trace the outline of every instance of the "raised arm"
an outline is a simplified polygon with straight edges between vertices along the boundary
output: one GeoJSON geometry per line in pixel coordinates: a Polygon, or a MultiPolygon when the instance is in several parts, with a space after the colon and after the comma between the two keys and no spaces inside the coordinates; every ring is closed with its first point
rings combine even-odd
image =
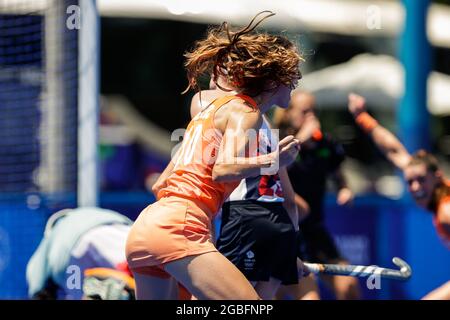
{"type": "Polygon", "coordinates": [[[371,116],[367,112],[365,108],[365,98],[355,94],[350,94],[348,98],[348,108],[354,117],[355,121],[362,130],[369,135],[377,146],[385,155],[390,162],[400,169],[404,169],[408,164],[410,162],[411,156],[403,145],[395,135],[382,126],[371,116]]]}
{"type": "Polygon", "coordinates": [[[312,114],[308,114],[305,118],[304,122],[302,126],[298,132],[296,133],[295,138],[299,140],[301,144],[305,142],[310,139],[310,138],[315,136],[316,133],[321,131],[321,126],[319,121],[316,116],[312,114]]]}

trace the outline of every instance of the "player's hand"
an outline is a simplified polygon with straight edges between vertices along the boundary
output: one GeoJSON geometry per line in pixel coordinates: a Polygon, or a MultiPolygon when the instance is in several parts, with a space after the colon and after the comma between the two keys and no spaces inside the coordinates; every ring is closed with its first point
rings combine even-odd
{"type": "Polygon", "coordinates": [[[304,143],[306,141],[311,138],[314,132],[321,129],[320,123],[316,117],[312,114],[308,114],[310,115],[307,115],[302,126],[295,136],[300,142],[300,143],[304,143]]]}
{"type": "Polygon", "coordinates": [[[352,93],[348,95],[348,108],[350,113],[355,117],[361,113],[366,111],[366,102],[365,98],[359,95],[352,93]]]}
{"type": "Polygon", "coordinates": [[[279,142],[278,147],[278,151],[279,163],[280,167],[283,167],[288,165],[292,163],[296,158],[300,149],[300,145],[299,140],[294,138],[294,136],[290,135],[288,136],[287,136],[279,142]]]}
{"type": "Polygon", "coordinates": [[[354,196],[353,192],[348,188],[345,187],[340,189],[337,195],[337,204],[342,206],[343,205],[349,205],[353,202],[354,196]]]}
{"type": "Polygon", "coordinates": [[[299,279],[303,277],[307,277],[310,273],[310,271],[306,265],[304,264],[302,260],[298,258],[297,260],[297,264],[298,272],[299,279]]]}

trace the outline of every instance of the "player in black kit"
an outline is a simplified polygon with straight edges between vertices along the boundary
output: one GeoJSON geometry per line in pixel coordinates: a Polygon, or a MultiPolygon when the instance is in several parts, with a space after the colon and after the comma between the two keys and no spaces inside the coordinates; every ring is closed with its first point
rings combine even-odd
{"type": "MultiPolygon", "coordinates": [[[[301,150],[295,162],[288,167],[288,173],[293,188],[296,194],[295,198],[300,214],[303,218],[300,224],[299,256],[304,261],[324,263],[338,263],[347,264],[346,260],[341,255],[324,223],[323,209],[327,178],[332,178],[338,189],[337,199],[338,205],[345,205],[351,203],[353,196],[352,191],[348,188],[344,177],[340,169],[341,164],[345,158],[344,150],[341,145],[335,142],[329,135],[322,133],[319,122],[314,111],[315,100],[312,95],[304,92],[294,91],[289,108],[283,114],[277,113],[274,120],[276,127],[280,127],[280,137],[291,134],[301,141],[301,150]]],[[[352,277],[334,276],[321,276],[321,278],[335,294],[337,299],[358,299],[360,295],[357,279],[352,277]]],[[[301,280],[300,285],[286,286],[280,289],[278,294],[279,298],[308,299],[320,299],[316,282],[312,276],[301,280]]]]}
{"type": "MultiPolygon", "coordinates": [[[[243,179],[224,204],[222,208],[222,217],[220,233],[216,245],[219,251],[239,268],[239,269],[254,286],[260,297],[264,299],[273,299],[280,285],[294,285],[298,283],[299,275],[303,277],[303,267],[301,262],[298,258],[297,245],[298,214],[294,199],[294,193],[285,168],[281,168],[278,172],[269,173],[243,179]]],[[[270,153],[275,146],[268,121],[264,118],[259,134],[258,154],[262,149],[270,153]]]]}

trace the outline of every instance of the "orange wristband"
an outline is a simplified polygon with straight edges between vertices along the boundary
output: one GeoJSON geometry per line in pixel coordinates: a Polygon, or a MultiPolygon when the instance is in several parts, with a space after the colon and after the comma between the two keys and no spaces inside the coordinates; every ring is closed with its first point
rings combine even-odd
{"type": "Polygon", "coordinates": [[[312,137],[315,141],[319,141],[322,140],[323,136],[322,132],[318,129],[317,129],[312,133],[312,137]]]}
{"type": "Polygon", "coordinates": [[[377,120],[376,120],[366,112],[361,112],[356,118],[355,116],[355,121],[361,128],[361,129],[367,133],[370,133],[378,124],[377,120]]]}

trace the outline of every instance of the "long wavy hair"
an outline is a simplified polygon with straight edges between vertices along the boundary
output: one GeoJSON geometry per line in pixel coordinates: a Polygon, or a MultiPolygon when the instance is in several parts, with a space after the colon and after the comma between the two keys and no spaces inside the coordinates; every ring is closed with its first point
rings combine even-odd
{"type": "Polygon", "coordinates": [[[209,29],[206,38],[195,43],[193,49],[185,53],[186,60],[185,65],[189,84],[185,92],[191,89],[199,90],[198,79],[204,75],[211,76],[218,87],[224,90],[217,82],[219,76],[225,77],[232,86],[251,96],[255,96],[261,93],[269,82],[275,86],[282,84],[292,87],[301,77],[299,63],[303,60],[294,44],[284,36],[275,35],[254,32],[255,28],[264,20],[275,14],[269,11],[264,11],[257,14],[245,28],[232,33],[226,21],[220,27],[209,29]],[[264,14],[263,18],[257,18],[264,14]]]}

